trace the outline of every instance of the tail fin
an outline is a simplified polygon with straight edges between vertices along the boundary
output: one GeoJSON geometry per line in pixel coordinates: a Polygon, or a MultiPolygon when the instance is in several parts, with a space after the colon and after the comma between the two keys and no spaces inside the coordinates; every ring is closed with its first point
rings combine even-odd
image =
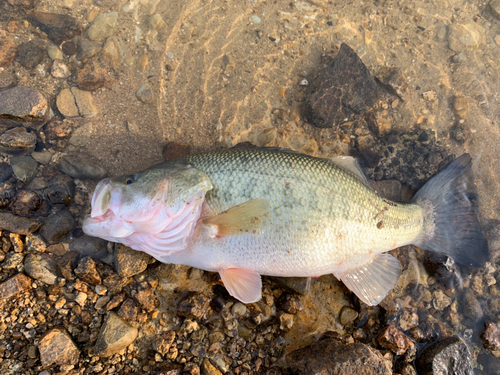
{"type": "Polygon", "coordinates": [[[487,241],[481,230],[477,215],[477,195],[474,182],[474,177],[471,167],[471,158],[469,154],[464,154],[458,158],[424,185],[417,193],[412,201],[422,207],[424,212],[424,228],[421,238],[414,244],[424,249],[442,252],[451,257],[458,263],[468,266],[477,267],[483,266],[488,259],[489,254],[487,241]]]}

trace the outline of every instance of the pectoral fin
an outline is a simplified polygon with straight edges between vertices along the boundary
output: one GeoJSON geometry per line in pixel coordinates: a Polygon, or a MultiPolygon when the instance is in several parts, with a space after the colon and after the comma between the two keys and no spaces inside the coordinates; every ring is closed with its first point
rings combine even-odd
{"type": "Polygon", "coordinates": [[[206,225],[211,225],[217,227],[216,236],[219,237],[240,234],[248,232],[253,232],[261,228],[263,219],[269,215],[270,209],[268,201],[263,198],[258,198],[233,207],[217,215],[204,220],[203,223],[206,225]]]}
{"type": "Polygon", "coordinates": [[[388,253],[376,256],[372,261],[346,273],[336,274],[336,277],[341,279],[344,284],[361,300],[368,305],[373,306],[377,305],[387,295],[389,291],[393,289],[397,283],[401,273],[401,266],[398,260],[388,253]]]}
{"type": "Polygon", "coordinates": [[[261,294],[262,284],[260,275],[253,271],[236,268],[229,268],[218,271],[226,288],[230,295],[244,303],[252,303],[261,299],[261,294]]]}

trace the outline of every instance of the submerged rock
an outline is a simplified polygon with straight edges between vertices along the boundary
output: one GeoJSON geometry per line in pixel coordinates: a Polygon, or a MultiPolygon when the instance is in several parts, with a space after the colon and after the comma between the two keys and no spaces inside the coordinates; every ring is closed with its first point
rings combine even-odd
{"type": "Polygon", "coordinates": [[[485,323],[485,330],[480,337],[485,341],[484,347],[491,350],[500,350],[500,325],[495,323],[485,323]]]}
{"type": "Polygon", "coordinates": [[[48,38],[56,44],[59,45],[66,40],[69,40],[82,33],[82,28],[76,19],[68,15],[53,13],[34,11],[27,14],[27,19],[36,26],[40,28],[40,30],[47,34],[48,38]]]}
{"type": "Polygon", "coordinates": [[[74,178],[83,179],[102,179],[107,175],[107,171],[103,167],[93,160],[88,156],[84,154],[78,153],[65,155],[60,161],[59,168],[65,173],[74,178]]]}
{"type": "Polygon", "coordinates": [[[64,328],[55,328],[46,333],[40,341],[39,348],[42,366],[46,367],[53,364],[60,365],[76,365],[78,362],[80,354],[79,350],[68,333],[64,328]]]}
{"type": "Polygon", "coordinates": [[[464,341],[458,337],[454,336],[436,342],[425,349],[421,352],[416,361],[416,367],[419,375],[446,375],[450,374],[463,375],[472,375],[471,358],[470,352],[464,341]]]}
{"type": "Polygon", "coordinates": [[[6,118],[21,123],[25,126],[39,128],[46,122],[50,114],[50,108],[47,99],[38,91],[30,87],[20,86],[16,86],[5,90],[0,91],[0,118],[6,118]]]}
{"type": "Polygon", "coordinates": [[[94,355],[102,357],[109,357],[130,345],[136,338],[138,333],[138,329],[132,326],[113,312],[109,312],[103,325],[102,326],[97,339],[94,350],[94,355]]]}

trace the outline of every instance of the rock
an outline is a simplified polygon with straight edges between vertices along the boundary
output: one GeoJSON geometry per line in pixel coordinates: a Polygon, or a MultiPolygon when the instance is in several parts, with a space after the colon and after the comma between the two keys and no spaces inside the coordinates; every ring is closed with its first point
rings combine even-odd
{"type": "Polygon", "coordinates": [[[419,318],[417,313],[412,311],[408,309],[404,309],[400,316],[399,315],[398,323],[399,327],[404,331],[408,331],[417,327],[418,327],[419,323],[419,318]]]}
{"type": "Polygon", "coordinates": [[[88,91],[80,90],[76,87],[72,87],[71,90],[80,116],[86,118],[94,116],[98,113],[98,110],[93,103],[92,94],[88,91]]]}
{"type": "Polygon", "coordinates": [[[174,341],[176,336],[175,331],[167,331],[156,337],[152,344],[152,348],[157,352],[162,355],[164,355],[168,353],[170,349],[170,348],[174,341]]]}
{"type": "Polygon", "coordinates": [[[205,315],[207,311],[210,304],[210,299],[202,294],[194,292],[191,292],[183,298],[178,302],[177,310],[177,314],[182,317],[188,318],[192,318],[197,320],[201,320],[205,315]]]}
{"type": "Polygon", "coordinates": [[[453,336],[441,340],[432,344],[421,352],[418,357],[415,364],[419,375],[446,375],[450,374],[461,375],[473,375],[471,364],[471,356],[468,347],[459,337],[453,336]]]}
{"type": "Polygon", "coordinates": [[[43,367],[47,367],[53,364],[60,365],[77,365],[80,356],[80,352],[79,350],[68,333],[64,328],[55,328],[45,334],[40,341],[38,348],[40,353],[40,360],[43,367]]]}
{"type": "Polygon", "coordinates": [[[101,259],[105,258],[108,254],[107,245],[107,241],[96,237],[91,237],[84,235],[79,237],[72,241],[69,245],[69,250],[79,253],[83,257],[87,257],[89,256],[96,259],[101,259]]]}
{"type": "Polygon", "coordinates": [[[358,312],[355,310],[347,306],[344,306],[341,311],[339,319],[341,323],[345,326],[351,324],[358,316],[358,312]]]}
{"type": "Polygon", "coordinates": [[[57,280],[55,263],[53,259],[47,255],[43,254],[38,254],[30,253],[25,256],[24,262],[25,272],[31,277],[35,279],[43,282],[49,285],[53,285],[56,284],[57,280]]]}
{"type": "Polygon", "coordinates": [[[465,117],[467,113],[469,108],[469,104],[467,98],[463,96],[458,96],[453,99],[453,103],[452,104],[454,112],[458,118],[463,118],[465,117]]]}
{"type": "Polygon", "coordinates": [[[52,60],[60,60],[64,59],[64,55],[60,48],[54,45],[51,45],[47,47],[47,52],[49,56],[52,60]]]}
{"type": "Polygon", "coordinates": [[[182,374],[195,375],[200,375],[200,369],[198,365],[192,362],[187,362],[184,367],[182,371],[182,374]]]}
{"type": "Polygon", "coordinates": [[[371,181],[372,186],[377,193],[381,196],[390,200],[398,202],[401,201],[401,183],[396,180],[385,180],[381,181],[371,181]]]}
{"type": "Polygon", "coordinates": [[[44,193],[47,198],[52,205],[62,204],[67,206],[71,204],[73,198],[75,186],[73,179],[68,176],[64,175],[56,175],[50,180],[49,185],[44,191],[44,193]]]}
{"type": "Polygon", "coordinates": [[[113,312],[108,312],[106,319],[99,332],[94,349],[94,355],[101,357],[109,357],[125,348],[135,340],[138,334],[137,328],[133,327],[113,312]]]}
{"type": "Polygon", "coordinates": [[[395,67],[382,66],[378,72],[377,77],[379,80],[390,93],[404,100],[407,99],[410,91],[408,81],[404,74],[399,68],[395,67]]]}
{"type": "Polygon", "coordinates": [[[22,86],[17,86],[12,88],[0,91],[0,117],[8,118],[21,123],[25,126],[38,128],[42,126],[50,115],[50,108],[48,102],[42,94],[33,88],[22,86]]]}
{"type": "Polygon", "coordinates": [[[72,56],[76,55],[77,49],[77,48],[76,44],[72,41],[66,41],[68,42],[64,42],[61,47],[62,50],[65,55],[72,56]]]}
{"type": "Polygon", "coordinates": [[[52,243],[58,239],[64,236],[73,230],[75,222],[71,214],[68,210],[62,210],[55,214],[50,216],[44,220],[44,224],[41,229],[40,232],[47,242],[52,243]]]}
{"type": "Polygon", "coordinates": [[[15,58],[17,54],[17,47],[14,38],[10,36],[6,35],[2,35],[0,38],[0,69],[8,66],[12,63],[15,58]]]}
{"type": "Polygon", "coordinates": [[[382,109],[377,111],[371,112],[367,118],[367,123],[370,129],[374,133],[379,137],[383,137],[388,134],[392,131],[393,123],[392,109],[382,109]]]}
{"type": "Polygon", "coordinates": [[[123,60],[124,56],[124,50],[122,41],[117,37],[113,36],[109,38],[105,42],[102,52],[102,57],[105,62],[110,65],[113,69],[117,70],[120,66],[123,60]]]}
{"type": "Polygon", "coordinates": [[[48,38],[57,45],[59,45],[65,41],[69,40],[82,33],[82,28],[76,19],[70,16],[62,14],[33,11],[33,12],[28,13],[27,19],[36,26],[40,28],[40,30],[47,34],[48,38]]]}
{"type": "Polygon", "coordinates": [[[29,289],[31,285],[32,280],[27,276],[21,273],[16,275],[5,281],[0,284],[0,300],[9,298],[14,296],[29,289]]]}
{"type": "Polygon", "coordinates": [[[491,0],[488,5],[489,7],[489,9],[493,16],[500,20],[500,0],[491,0]]]}
{"type": "Polygon", "coordinates": [[[57,261],[56,268],[57,275],[69,281],[75,280],[74,265],[78,258],[79,254],[72,251],[67,251],[62,257],[62,258],[57,261]]]}
{"type": "Polygon", "coordinates": [[[1,265],[4,270],[10,270],[19,269],[22,264],[23,260],[23,255],[19,253],[12,252],[8,252],[5,256],[5,260],[3,261],[1,265]]]}
{"type": "Polygon", "coordinates": [[[36,40],[32,40],[21,44],[18,48],[17,61],[24,67],[28,69],[34,69],[37,65],[41,63],[45,55],[45,51],[40,42],[34,41],[36,40]]]}
{"type": "Polygon", "coordinates": [[[144,103],[151,103],[153,100],[153,93],[152,89],[150,85],[146,83],[147,84],[144,84],[137,90],[136,95],[137,99],[144,103]]]}
{"type": "Polygon", "coordinates": [[[95,18],[91,25],[87,30],[86,34],[88,38],[94,41],[101,41],[106,38],[112,36],[114,32],[117,25],[118,16],[118,12],[111,12],[109,13],[101,14],[95,18]]]}
{"type": "Polygon", "coordinates": [[[11,166],[14,174],[16,178],[20,181],[24,183],[28,183],[36,176],[38,164],[31,156],[25,156],[13,157],[11,160],[11,166]]]}
{"type": "Polygon", "coordinates": [[[124,300],[126,296],[126,293],[124,292],[117,294],[114,296],[113,297],[106,306],[106,311],[112,310],[116,308],[121,305],[121,304],[124,300]]]}
{"type": "Polygon", "coordinates": [[[134,296],[134,298],[138,303],[140,307],[148,312],[152,312],[159,304],[158,300],[154,292],[155,288],[150,287],[152,286],[146,285],[148,286],[140,286],[134,296]]]}
{"type": "Polygon", "coordinates": [[[59,60],[54,60],[51,70],[51,75],[55,78],[67,78],[71,76],[71,73],[68,67],[63,63],[59,60]]]}
{"type": "Polygon", "coordinates": [[[22,217],[17,216],[10,213],[4,212],[0,212],[0,230],[5,230],[10,232],[19,234],[26,235],[30,234],[38,229],[40,225],[36,220],[28,218],[22,217]]]}
{"type": "Polygon", "coordinates": [[[110,68],[103,64],[97,59],[92,57],[78,73],[77,77],[77,81],[78,87],[82,90],[93,91],[99,88],[105,87],[112,83],[116,81],[116,76],[110,72],[110,68]]]}
{"type": "Polygon", "coordinates": [[[485,341],[484,347],[493,351],[497,351],[500,350],[500,325],[496,323],[490,323],[485,323],[485,331],[481,334],[481,338],[485,341]]]}
{"type": "Polygon", "coordinates": [[[381,331],[377,339],[378,343],[384,348],[389,349],[397,355],[402,355],[415,346],[413,342],[393,325],[390,325],[381,331]]]}
{"type": "Polygon", "coordinates": [[[118,315],[126,320],[131,321],[135,320],[137,318],[138,312],[138,308],[134,300],[130,298],[128,298],[122,303],[118,312],[118,315]]]}
{"type": "Polygon", "coordinates": [[[93,285],[98,285],[102,283],[101,277],[97,269],[97,262],[93,259],[89,257],[84,257],[78,262],[78,266],[74,271],[77,277],[81,279],[87,283],[93,285]]]}
{"type": "Polygon", "coordinates": [[[464,315],[475,322],[482,319],[484,315],[483,310],[481,304],[476,297],[475,293],[471,290],[467,290],[465,296],[465,304],[464,315]]]}
{"type": "Polygon", "coordinates": [[[2,71],[0,71],[0,89],[3,90],[11,87],[16,85],[18,80],[16,75],[14,74],[13,70],[9,70],[5,69],[2,71]]]}
{"type": "Polygon", "coordinates": [[[44,151],[36,152],[32,152],[31,155],[37,162],[42,164],[46,164],[50,163],[51,159],[52,159],[52,155],[49,151],[45,150],[44,151]]]}
{"type": "Polygon", "coordinates": [[[82,39],[78,44],[77,47],[77,51],[76,56],[78,60],[84,62],[96,55],[102,50],[102,46],[101,43],[93,42],[95,41],[90,41],[86,39],[82,39]]]}
{"type": "Polygon", "coordinates": [[[6,163],[0,163],[0,183],[3,183],[10,179],[12,177],[13,173],[12,169],[10,165],[6,163]]]}
{"type": "Polygon", "coordinates": [[[211,363],[209,359],[205,357],[202,364],[201,371],[202,375],[222,375],[222,373],[211,363]]]}
{"type": "Polygon", "coordinates": [[[163,156],[166,161],[171,160],[189,155],[191,148],[192,147],[188,145],[175,142],[168,142],[163,148],[163,156]]]}
{"type": "Polygon", "coordinates": [[[23,216],[32,216],[38,209],[42,204],[42,200],[40,196],[36,192],[27,190],[19,190],[9,205],[9,209],[16,215],[23,216]]]}
{"type": "Polygon", "coordinates": [[[442,290],[438,290],[433,293],[433,305],[436,310],[442,311],[452,303],[452,299],[445,294],[442,290]]]}
{"type": "Polygon", "coordinates": [[[70,89],[66,88],[66,89],[61,90],[56,99],[56,103],[58,111],[66,118],[76,118],[80,116],[77,105],[76,104],[75,99],[70,89]]]}
{"type": "Polygon", "coordinates": [[[101,179],[107,176],[107,171],[101,166],[97,163],[93,161],[90,157],[84,154],[80,153],[74,153],[63,156],[60,161],[59,166],[62,171],[70,176],[74,178],[81,179],[101,179]]]}
{"type": "Polygon", "coordinates": [[[340,48],[339,52],[328,67],[323,78],[320,83],[318,89],[309,98],[306,112],[308,120],[315,126],[321,128],[330,128],[343,122],[348,118],[355,114],[361,114],[374,104],[379,95],[379,89],[375,80],[361,60],[357,55],[347,44],[343,43],[340,48]]]}
{"type": "Polygon", "coordinates": [[[36,134],[27,132],[25,127],[16,127],[6,131],[0,135],[0,150],[8,154],[16,156],[22,156],[35,149],[36,141],[36,134]]]}
{"type": "Polygon", "coordinates": [[[128,277],[133,276],[142,272],[146,269],[149,262],[151,258],[148,254],[138,251],[136,251],[122,244],[116,244],[115,256],[114,261],[116,271],[120,277],[128,277]]]}
{"type": "Polygon", "coordinates": [[[344,375],[348,374],[365,375],[392,375],[391,369],[392,365],[390,361],[386,360],[378,351],[368,346],[361,343],[357,343],[345,345],[333,339],[325,339],[304,348],[299,349],[292,352],[286,356],[286,362],[293,374],[300,375],[344,375]]]}
{"type": "Polygon", "coordinates": [[[66,119],[62,121],[56,120],[57,121],[52,121],[45,126],[45,133],[46,137],[50,139],[61,138],[65,138],[69,136],[73,131],[76,126],[75,122],[66,119]]]}
{"type": "Polygon", "coordinates": [[[474,23],[464,24],[460,24],[454,23],[449,25],[448,36],[448,45],[450,49],[456,52],[466,51],[475,49],[481,44],[485,43],[483,28],[478,24],[474,23]]]}

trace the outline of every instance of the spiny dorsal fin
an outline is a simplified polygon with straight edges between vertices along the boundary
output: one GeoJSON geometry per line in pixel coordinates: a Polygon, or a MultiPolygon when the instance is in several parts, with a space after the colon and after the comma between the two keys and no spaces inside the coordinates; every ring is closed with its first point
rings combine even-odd
{"type": "Polygon", "coordinates": [[[203,224],[208,225],[215,226],[217,229],[216,237],[220,237],[254,232],[261,228],[263,219],[269,215],[270,211],[270,207],[268,201],[264,198],[258,198],[243,203],[218,214],[218,215],[208,218],[203,221],[203,224]]]}

